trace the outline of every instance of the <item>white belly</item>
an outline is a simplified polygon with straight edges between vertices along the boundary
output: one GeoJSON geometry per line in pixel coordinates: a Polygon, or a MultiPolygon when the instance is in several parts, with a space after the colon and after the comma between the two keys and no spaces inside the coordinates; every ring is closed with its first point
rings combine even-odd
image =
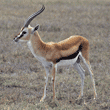
{"type": "Polygon", "coordinates": [[[67,66],[72,65],[77,61],[79,54],[73,59],[67,60],[62,60],[56,64],[58,65],[56,66],[67,66]]]}

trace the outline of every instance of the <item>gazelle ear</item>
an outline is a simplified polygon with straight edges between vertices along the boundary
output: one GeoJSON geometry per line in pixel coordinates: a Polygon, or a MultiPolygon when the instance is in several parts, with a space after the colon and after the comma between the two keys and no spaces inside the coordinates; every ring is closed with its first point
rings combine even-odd
{"type": "Polygon", "coordinates": [[[32,34],[35,34],[33,33],[39,29],[39,25],[35,26],[32,30],[32,34]]]}

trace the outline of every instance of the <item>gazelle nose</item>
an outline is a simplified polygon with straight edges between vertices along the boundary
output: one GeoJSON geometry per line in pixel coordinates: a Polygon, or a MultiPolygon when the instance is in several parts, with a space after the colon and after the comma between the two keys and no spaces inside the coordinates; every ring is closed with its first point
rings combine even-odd
{"type": "Polygon", "coordinates": [[[13,41],[18,42],[18,40],[16,36],[13,40],[13,41]]]}

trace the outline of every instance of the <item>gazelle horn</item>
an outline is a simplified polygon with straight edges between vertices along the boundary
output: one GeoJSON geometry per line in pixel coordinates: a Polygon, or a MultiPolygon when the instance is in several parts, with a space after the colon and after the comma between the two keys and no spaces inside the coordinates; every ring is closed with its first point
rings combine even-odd
{"type": "Polygon", "coordinates": [[[24,24],[23,28],[24,27],[28,27],[28,26],[33,19],[37,16],[44,11],[45,7],[44,4],[41,9],[38,11],[34,13],[30,16],[28,18],[24,24]]]}

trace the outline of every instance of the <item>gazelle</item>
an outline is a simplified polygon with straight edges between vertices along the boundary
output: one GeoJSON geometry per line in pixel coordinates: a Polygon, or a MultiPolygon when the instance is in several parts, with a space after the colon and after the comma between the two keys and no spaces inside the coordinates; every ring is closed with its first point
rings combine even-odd
{"type": "Polygon", "coordinates": [[[46,89],[48,80],[49,72],[50,67],[52,67],[52,72],[53,80],[52,78],[53,84],[53,99],[55,99],[55,73],[57,72],[57,68],[58,66],[62,66],[73,65],[80,75],[81,77],[81,91],[79,97],[83,96],[83,89],[84,85],[85,71],[80,64],[80,59],[81,59],[87,68],[90,74],[92,80],[94,92],[94,99],[95,99],[97,95],[96,91],[94,78],[93,75],[89,61],[89,43],[87,39],[83,37],[78,35],[72,36],[64,40],[57,43],[52,42],[46,43],[42,41],[39,35],[37,29],[38,31],[39,25],[32,27],[29,25],[32,20],[37,16],[45,10],[44,4],[41,9],[30,16],[28,18],[24,24],[24,25],[21,29],[20,33],[16,36],[15,36],[14,40],[15,42],[22,41],[26,41],[29,48],[36,59],[41,62],[45,69],[46,74],[45,75],[46,81],[45,79],[44,91],[43,95],[40,101],[44,101],[44,100],[46,96],[46,89]]]}

